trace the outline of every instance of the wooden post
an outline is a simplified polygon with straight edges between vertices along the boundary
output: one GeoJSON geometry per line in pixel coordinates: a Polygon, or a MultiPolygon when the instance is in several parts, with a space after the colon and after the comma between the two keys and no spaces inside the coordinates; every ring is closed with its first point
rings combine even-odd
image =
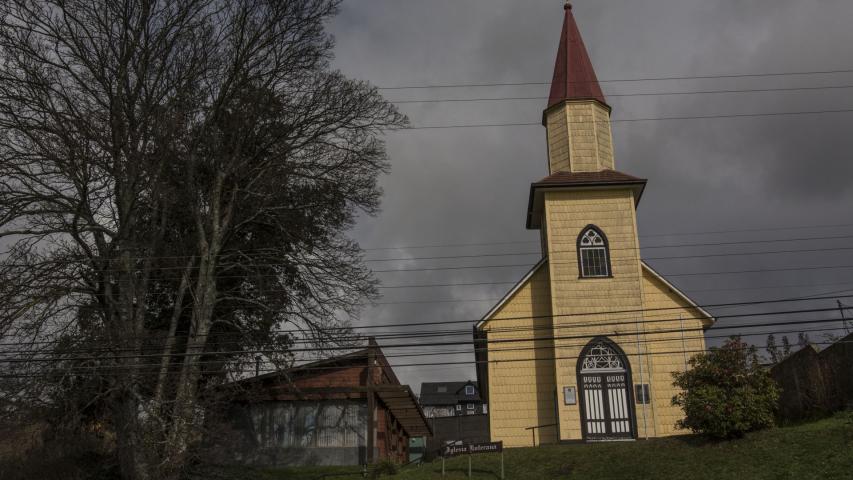
{"type": "Polygon", "coordinates": [[[469,479],[472,478],[472,455],[469,454],[468,457],[468,477],[469,479]]]}
{"type": "Polygon", "coordinates": [[[445,476],[445,458],[442,454],[442,478],[446,477],[445,476]]]}
{"type": "Polygon", "coordinates": [[[375,446],[375,398],[373,373],[375,360],[375,353],[374,348],[375,342],[372,337],[368,341],[367,370],[366,380],[367,410],[367,464],[373,464],[375,460],[375,456],[374,452],[375,446]]]}
{"type": "Polygon", "coordinates": [[[501,472],[500,476],[501,480],[504,480],[505,478],[504,467],[504,454],[502,449],[501,452],[501,472]]]}

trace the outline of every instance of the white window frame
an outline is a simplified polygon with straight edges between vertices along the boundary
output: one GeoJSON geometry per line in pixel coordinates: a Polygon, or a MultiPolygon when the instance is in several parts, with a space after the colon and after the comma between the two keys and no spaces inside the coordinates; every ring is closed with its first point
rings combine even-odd
{"type": "Polygon", "coordinates": [[[602,233],[594,228],[588,227],[581,233],[579,241],[578,252],[580,275],[581,278],[606,278],[610,276],[609,251],[606,241],[602,233]],[[584,253],[598,251],[602,253],[601,256],[602,264],[595,267],[603,269],[603,273],[593,274],[587,273],[591,270],[592,266],[587,264],[584,253]],[[584,245],[584,241],[591,231],[594,236],[589,245],[584,245]],[[600,243],[595,242],[596,238],[600,243]]]}
{"type": "Polygon", "coordinates": [[[465,388],[465,395],[473,395],[475,394],[475,390],[473,385],[466,385],[465,388]]]}

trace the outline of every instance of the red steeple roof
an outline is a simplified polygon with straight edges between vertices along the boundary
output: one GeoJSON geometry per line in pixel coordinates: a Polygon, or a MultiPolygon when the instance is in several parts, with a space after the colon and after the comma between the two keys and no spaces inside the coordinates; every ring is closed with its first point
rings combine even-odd
{"type": "Polygon", "coordinates": [[[548,103],[549,108],[558,103],[565,100],[582,99],[592,99],[597,100],[606,105],[605,99],[597,79],[590,59],[573,15],[571,4],[567,3],[564,8],[565,15],[548,103]]]}

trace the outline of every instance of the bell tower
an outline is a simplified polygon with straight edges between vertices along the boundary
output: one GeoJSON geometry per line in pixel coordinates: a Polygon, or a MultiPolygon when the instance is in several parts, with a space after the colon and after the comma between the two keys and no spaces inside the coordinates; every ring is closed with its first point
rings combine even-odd
{"type": "Polygon", "coordinates": [[[543,113],[543,124],[546,128],[548,149],[549,173],[566,172],[593,172],[615,169],[610,122],[610,108],[607,104],[572,12],[571,4],[567,3],[564,8],[564,19],[547,107],[543,113]]]}

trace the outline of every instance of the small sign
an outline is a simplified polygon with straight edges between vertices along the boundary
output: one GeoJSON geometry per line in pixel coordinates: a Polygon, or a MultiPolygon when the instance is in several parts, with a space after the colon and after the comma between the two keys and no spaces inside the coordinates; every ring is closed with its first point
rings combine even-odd
{"type": "Polygon", "coordinates": [[[649,385],[647,384],[635,384],[635,395],[637,404],[649,404],[650,400],[649,385]]]}
{"type": "Polygon", "coordinates": [[[502,441],[497,442],[475,443],[466,444],[452,445],[446,446],[441,455],[446,458],[459,455],[470,454],[495,453],[502,452],[502,441]]]}
{"type": "Polygon", "coordinates": [[[570,386],[568,387],[564,387],[564,405],[574,405],[577,403],[576,392],[576,386],[570,386]]]}

